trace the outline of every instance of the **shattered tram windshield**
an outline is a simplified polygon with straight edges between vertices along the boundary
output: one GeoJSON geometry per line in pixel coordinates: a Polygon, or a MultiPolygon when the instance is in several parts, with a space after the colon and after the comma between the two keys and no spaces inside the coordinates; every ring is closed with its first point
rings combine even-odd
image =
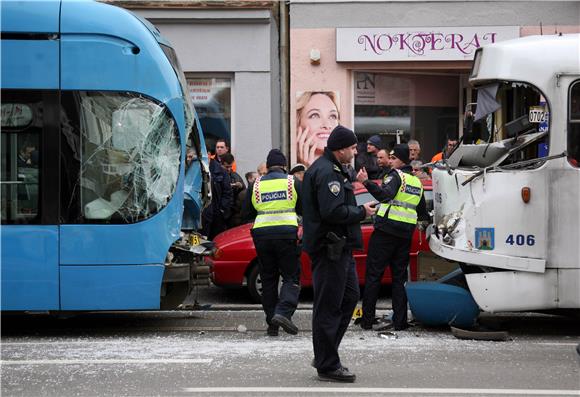
{"type": "MultiPolygon", "coordinates": [[[[549,128],[549,104],[540,91],[531,85],[519,82],[498,82],[477,88],[477,104],[474,113],[468,112],[465,123],[467,127],[464,132],[463,144],[456,149],[448,159],[448,163],[451,167],[474,168],[481,168],[525,162],[529,165],[529,160],[538,159],[548,156],[549,128]]],[[[528,166],[539,166],[540,162],[532,163],[528,166]]]]}
{"type": "Polygon", "coordinates": [[[68,174],[68,190],[71,199],[65,201],[64,213],[71,223],[134,223],[148,218],[166,206],[176,189],[180,164],[180,145],[175,121],[165,106],[139,94],[124,92],[77,92],[68,94],[63,101],[66,111],[62,128],[64,138],[68,144],[63,150],[61,161],[69,164],[62,168],[77,170],[68,174]]]}

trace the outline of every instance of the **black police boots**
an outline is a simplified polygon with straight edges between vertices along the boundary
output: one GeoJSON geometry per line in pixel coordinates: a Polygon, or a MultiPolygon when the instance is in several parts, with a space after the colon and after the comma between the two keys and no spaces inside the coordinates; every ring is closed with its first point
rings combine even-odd
{"type": "Polygon", "coordinates": [[[356,374],[352,373],[346,368],[341,366],[341,367],[333,371],[326,371],[324,372],[318,371],[318,377],[320,380],[334,382],[354,383],[356,379],[356,374]]]}
{"type": "Polygon", "coordinates": [[[296,335],[298,332],[298,327],[289,319],[279,314],[275,314],[272,318],[271,320],[271,324],[281,327],[289,334],[296,335]]]}

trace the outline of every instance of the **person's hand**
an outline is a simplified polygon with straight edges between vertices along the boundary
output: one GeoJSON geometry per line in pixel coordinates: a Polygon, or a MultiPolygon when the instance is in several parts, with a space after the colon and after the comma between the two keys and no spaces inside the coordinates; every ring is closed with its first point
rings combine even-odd
{"type": "Polygon", "coordinates": [[[308,168],[318,157],[316,153],[317,144],[315,135],[311,135],[309,127],[303,129],[300,125],[298,128],[297,141],[297,162],[306,165],[308,168]]]}
{"type": "Polygon", "coordinates": [[[368,181],[368,175],[366,171],[365,167],[361,167],[361,168],[357,174],[356,178],[358,182],[364,183],[367,179],[368,181]]]}
{"type": "Polygon", "coordinates": [[[375,201],[371,201],[373,202],[368,202],[364,204],[363,205],[364,208],[366,212],[366,216],[368,217],[373,215],[376,213],[377,209],[376,207],[378,203],[375,201]]]}

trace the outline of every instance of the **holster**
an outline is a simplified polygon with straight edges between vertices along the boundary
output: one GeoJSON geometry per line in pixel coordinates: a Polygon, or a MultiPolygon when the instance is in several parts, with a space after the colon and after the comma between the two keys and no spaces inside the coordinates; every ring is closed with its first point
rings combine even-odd
{"type": "Polygon", "coordinates": [[[328,232],[326,235],[326,250],[327,256],[330,261],[338,261],[342,254],[344,248],[346,244],[346,238],[337,236],[334,232],[328,232]]]}

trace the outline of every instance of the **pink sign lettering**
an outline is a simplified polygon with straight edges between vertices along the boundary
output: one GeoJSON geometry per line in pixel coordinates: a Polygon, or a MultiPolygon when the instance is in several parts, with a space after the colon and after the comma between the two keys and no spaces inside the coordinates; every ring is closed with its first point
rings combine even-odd
{"type": "Polygon", "coordinates": [[[480,47],[485,44],[495,43],[497,34],[496,32],[476,33],[472,35],[466,36],[460,33],[434,33],[414,32],[412,33],[380,34],[361,34],[358,38],[358,42],[362,47],[364,51],[371,51],[378,55],[391,51],[402,51],[407,52],[408,56],[423,56],[432,51],[434,52],[448,50],[452,50],[465,55],[471,55],[480,47]]]}
{"type": "Polygon", "coordinates": [[[483,46],[519,37],[519,26],[491,26],[459,27],[418,27],[406,28],[336,28],[336,37],[337,61],[404,61],[457,60],[472,60],[477,49],[483,46]]]}

